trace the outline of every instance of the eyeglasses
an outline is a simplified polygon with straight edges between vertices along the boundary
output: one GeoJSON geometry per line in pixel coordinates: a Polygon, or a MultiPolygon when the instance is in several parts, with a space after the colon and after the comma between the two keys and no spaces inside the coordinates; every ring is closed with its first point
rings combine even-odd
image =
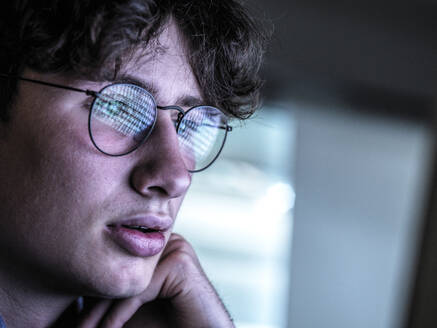
{"type": "Polygon", "coordinates": [[[221,152],[225,143],[228,134],[233,129],[228,124],[228,117],[220,109],[210,106],[196,106],[184,111],[180,106],[158,106],[153,96],[145,89],[137,85],[129,83],[118,83],[107,85],[99,91],[87,90],[16,76],[9,75],[0,73],[0,77],[4,78],[13,79],[84,93],[93,98],[89,111],[88,128],[90,139],[94,146],[101,152],[110,156],[123,156],[132,152],[145,142],[152,132],[156,123],[158,110],[177,110],[177,118],[174,123],[178,137],[181,155],[188,171],[193,173],[205,170],[215,161],[221,152]]]}

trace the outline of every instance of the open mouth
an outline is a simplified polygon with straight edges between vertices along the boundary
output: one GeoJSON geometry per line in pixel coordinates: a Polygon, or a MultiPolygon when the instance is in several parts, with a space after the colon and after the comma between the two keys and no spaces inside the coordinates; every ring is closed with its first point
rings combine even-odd
{"type": "Polygon", "coordinates": [[[158,227],[150,228],[142,223],[130,222],[126,222],[123,224],[119,223],[108,225],[108,233],[111,239],[120,247],[132,255],[136,256],[145,257],[156,255],[165,247],[165,230],[162,230],[158,227]]]}
{"type": "Polygon", "coordinates": [[[138,232],[149,235],[159,233],[165,233],[170,229],[172,224],[172,220],[170,216],[166,215],[157,215],[145,214],[140,216],[123,218],[109,223],[107,225],[108,228],[112,230],[123,230],[128,231],[133,233],[138,232]]]}
{"type": "Polygon", "coordinates": [[[123,227],[129,229],[136,230],[141,232],[146,233],[160,232],[160,230],[149,228],[144,226],[126,225],[120,225],[123,227]]]}

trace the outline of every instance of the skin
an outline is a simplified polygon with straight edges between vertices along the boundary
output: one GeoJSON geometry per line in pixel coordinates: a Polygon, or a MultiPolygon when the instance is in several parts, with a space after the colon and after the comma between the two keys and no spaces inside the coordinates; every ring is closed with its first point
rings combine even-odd
{"type": "MultiPolygon", "coordinates": [[[[127,327],[145,326],[150,327],[234,327],[217,295],[203,272],[193,249],[183,237],[172,233],[170,228],[165,234],[166,248],[158,254],[148,257],[132,256],[109,239],[105,233],[108,224],[135,214],[152,214],[173,222],[191,182],[191,174],[187,171],[180,155],[178,142],[170,111],[160,111],[154,130],[145,144],[131,154],[121,157],[109,157],[97,151],[90,141],[87,129],[88,110],[85,105],[90,102],[84,94],[30,83],[20,82],[18,96],[12,107],[12,121],[0,124],[0,259],[0,311],[9,328],[29,326],[37,328],[50,326],[79,295],[93,297],[93,303],[82,315],[79,327],[122,327],[127,321],[127,327]],[[162,318],[161,311],[164,307],[169,312],[162,318]]],[[[162,49],[153,56],[131,63],[124,68],[124,73],[154,86],[157,103],[163,106],[176,104],[186,108],[201,99],[201,93],[184,53],[183,41],[175,25],[171,22],[159,38],[162,49]]],[[[44,74],[26,70],[22,76],[86,89],[99,90],[109,82],[101,83],[73,80],[65,76],[44,74]]]]}

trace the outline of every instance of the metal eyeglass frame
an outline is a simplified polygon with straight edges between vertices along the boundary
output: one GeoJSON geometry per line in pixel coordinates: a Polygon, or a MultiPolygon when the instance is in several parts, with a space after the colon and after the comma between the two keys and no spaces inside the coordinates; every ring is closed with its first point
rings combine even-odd
{"type": "MultiPolygon", "coordinates": [[[[44,81],[6,74],[0,72],[0,78],[13,79],[34,83],[67,90],[83,93],[94,98],[93,102],[89,108],[92,108],[96,99],[104,89],[112,85],[119,84],[124,84],[122,83],[117,83],[106,85],[98,92],[93,90],[77,88],[44,81]]],[[[88,120],[88,130],[90,139],[96,149],[107,156],[116,157],[124,156],[136,150],[147,140],[154,128],[156,121],[156,117],[148,134],[133,149],[121,154],[111,154],[104,151],[97,145],[92,135],[91,128],[91,120],[92,110],[90,109],[88,120]]],[[[179,106],[174,105],[170,106],[162,106],[156,105],[157,109],[162,110],[175,110],[179,112],[175,126],[177,134],[182,120],[187,113],[196,108],[202,106],[194,106],[185,111],[179,106]]],[[[227,138],[227,133],[233,131],[232,127],[225,123],[225,126],[218,126],[218,128],[225,130],[225,135],[221,146],[214,158],[210,162],[209,164],[202,168],[197,170],[187,170],[191,173],[194,173],[203,171],[212,165],[218,157],[222,151],[227,138]]],[[[154,97],[145,89],[132,83],[128,83],[145,90],[152,98],[156,104],[154,97]]],[[[226,116],[221,110],[217,108],[220,111],[226,116]]]]}

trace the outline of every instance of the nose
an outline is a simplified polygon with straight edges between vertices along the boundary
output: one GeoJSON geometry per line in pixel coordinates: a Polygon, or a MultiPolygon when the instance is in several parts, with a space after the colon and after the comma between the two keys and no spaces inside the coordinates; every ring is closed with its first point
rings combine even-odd
{"type": "Polygon", "coordinates": [[[135,191],[145,197],[157,197],[175,198],[183,196],[186,192],[191,182],[191,175],[186,168],[180,152],[178,137],[173,122],[170,117],[169,113],[159,111],[157,120],[153,131],[149,137],[141,147],[135,151],[135,156],[139,156],[138,164],[133,170],[131,176],[131,184],[135,191]]]}

